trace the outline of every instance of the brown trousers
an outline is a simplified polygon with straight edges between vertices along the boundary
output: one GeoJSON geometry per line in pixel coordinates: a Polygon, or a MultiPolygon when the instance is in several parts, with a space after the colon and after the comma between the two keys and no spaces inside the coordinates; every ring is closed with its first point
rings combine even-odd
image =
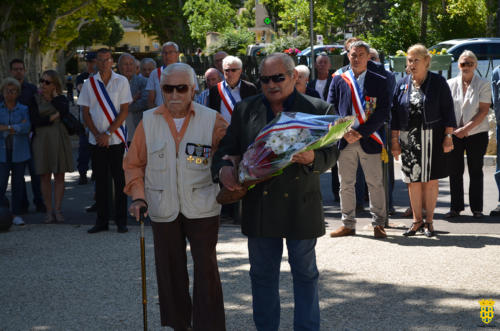
{"type": "Polygon", "coordinates": [[[222,290],[216,256],[216,246],[218,238],[219,216],[195,219],[188,219],[180,213],[174,222],[152,222],[158,290],[160,306],[161,325],[171,327],[176,330],[185,330],[191,326],[191,316],[193,322],[192,326],[195,331],[202,330],[225,331],[225,317],[222,290]],[[186,239],[189,240],[194,267],[193,296],[192,304],[189,291],[189,277],[187,268],[186,239]]]}

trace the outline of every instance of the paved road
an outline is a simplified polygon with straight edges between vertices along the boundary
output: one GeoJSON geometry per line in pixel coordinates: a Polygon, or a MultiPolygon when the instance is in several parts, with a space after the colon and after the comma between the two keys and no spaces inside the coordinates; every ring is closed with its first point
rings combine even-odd
{"type": "MultiPolygon", "coordinates": [[[[402,229],[389,229],[387,240],[374,240],[368,213],[361,214],[356,237],[334,239],[324,236],[318,240],[317,255],[320,272],[320,294],[323,330],[462,330],[481,329],[478,300],[489,297],[500,303],[500,220],[488,217],[480,221],[472,220],[470,210],[457,220],[441,220],[443,214],[448,210],[449,196],[448,182],[440,182],[440,197],[438,201],[436,227],[440,232],[438,237],[431,239],[420,236],[409,238],[401,237],[402,229]]],[[[77,173],[67,174],[68,183],[63,210],[68,222],[62,225],[45,225],[40,223],[43,216],[32,212],[25,217],[27,224],[0,235],[0,330],[141,330],[142,316],[140,280],[139,228],[131,223],[129,234],[117,234],[113,226],[109,232],[89,235],[85,232],[95,220],[95,214],[84,213],[83,208],[92,203],[92,185],[76,186],[77,173]]],[[[228,330],[254,330],[251,314],[251,298],[246,243],[237,226],[223,225],[220,231],[218,256],[224,294],[228,330]]],[[[146,229],[146,247],[150,330],[160,330],[151,231],[149,225],[146,229]]],[[[282,302],[281,330],[293,330],[293,301],[290,271],[284,256],[280,281],[282,302]]],[[[338,204],[333,203],[329,187],[330,173],[322,176],[328,232],[340,225],[338,204]]],[[[485,167],[485,212],[495,208],[498,196],[492,178],[494,167],[485,167]]],[[[401,212],[408,206],[403,183],[398,182],[395,193],[395,206],[401,212]]],[[[411,220],[396,216],[391,223],[409,225],[411,220]]],[[[489,329],[500,329],[500,318],[497,314],[489,329]]]]}

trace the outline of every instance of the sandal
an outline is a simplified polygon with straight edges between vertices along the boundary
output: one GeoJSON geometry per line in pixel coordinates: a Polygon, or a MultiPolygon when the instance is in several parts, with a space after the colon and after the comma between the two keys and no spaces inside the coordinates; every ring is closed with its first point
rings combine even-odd
{"type": "Polygon", "coordinates": [[[425,222],[424,227],[424,235],[428,237],[432,237],[435,236],[435,231],[433,226],[433,222],[427,223],[429,222],[425,222]],[[432,231],[431,229],[432,226],[432,231]]]}
{"type": "Polygon", "coordinates": [[[411,217],[413,214],[412,208],[410,207],[408,208],[403,212],[401,216],[404,217],[411,217]]]}
{"type": "Polygon", "coordinates": [[[460,216],[460,212],[453,210],[451,210],[447,213],[446,213],[444,217],[447,218],[451,218],[458,217],[460,216]]]}
{"type": "Polygon", "coordinates": [[[424,224],[424,222],[423,221],[419,221],[417,222],[413,222],[411,227],[407,231],[403,233],[403,236],[413,236],[417,233],[416,232],[420,230],[424,224]],[[413,229],[415,230],[412,230],[413,229]]]}
{"type": "Polygon", "coordinates": [[[43,223],[48,224],[54,223],[55,221],[54,215],[51,213],[47,213],[45,218],[43,222],[43,223]]]}
{"type": "Polygon", "coordinates": [[[54,213],[55,219],[56,222],[59,223],[64,223],[64,218],[60,210],[56,210],[54,213]]]}

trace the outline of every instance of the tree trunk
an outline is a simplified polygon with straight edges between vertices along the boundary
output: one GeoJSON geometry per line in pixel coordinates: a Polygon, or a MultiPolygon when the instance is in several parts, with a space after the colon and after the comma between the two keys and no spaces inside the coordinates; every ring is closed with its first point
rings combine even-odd
{"type": "Polygon", "coordinates": [[[420,17],[421,21],[420,34],[420,42],[425,45],[426,41],[427,33],[427,26],[428,6],[428,0],[421,0],[421,4],[420,17]]]}

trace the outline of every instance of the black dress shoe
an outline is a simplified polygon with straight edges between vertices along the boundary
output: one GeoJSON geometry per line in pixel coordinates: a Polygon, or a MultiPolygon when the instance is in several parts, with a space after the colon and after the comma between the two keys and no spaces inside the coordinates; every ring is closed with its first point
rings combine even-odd
{"type": "Polygon", "coordinates": [[[97,205],[95,202],[94,204],[86,208],[86,212],[90,213],[91,212],[96,212],[97,210],[97,205]]]}
{"type": "Polygon", "coordinates": [[[108,226],[106,225],[95,225],[95,226],[88,230],[87,232],[90,234],[97,233],[103,231],[108,231],[108,226]]]}
{"type": "Polygon", "coordinates": [[[118,227],[117,225],[117,232],[120,233],[124,233],[128,232],[128,230],[127,226],[123,225],[119,225],[118,227]]]}
{"type": "Polygon", "coordinates": [[[86,185],[88,182],[87,176],[85,175],[80,175],[78,182],[78,185],[86,185]]]}

